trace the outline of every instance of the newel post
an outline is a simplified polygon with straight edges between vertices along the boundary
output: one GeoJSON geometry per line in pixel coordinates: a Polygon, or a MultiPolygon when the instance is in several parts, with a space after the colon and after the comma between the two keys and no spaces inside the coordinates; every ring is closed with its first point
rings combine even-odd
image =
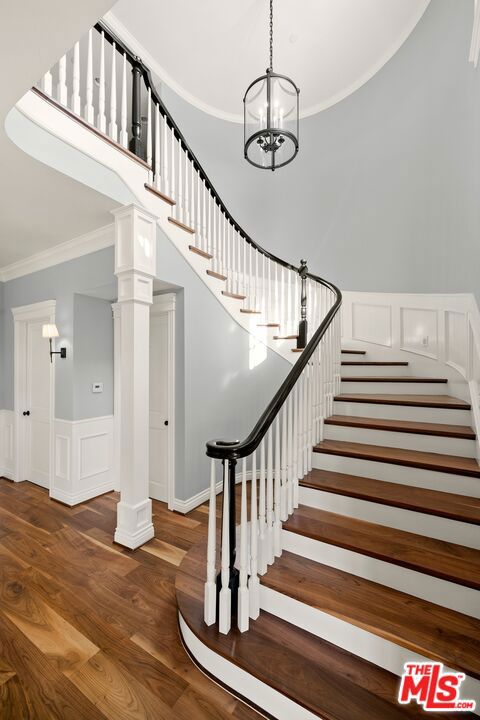
{"type": "Polygon", "coordinates": [[[297,348],[305,348],[307,343],[308,324],[307,323],[307,295],[306,284],[308,269],[307,264],[305,260],[301,260],[299,270],[298,270],[301,280],[301,310],[298,334],[297,343],[297,348]]]}
{"type": "Polygon", "coordinates": [[[149,495],[149,358],[150,306],[153,300],[153,279],[156,274],[156,216],[133,204],[113,211],[115,219],[115,272],[118,281],[119,339],[119,361],[120,369],[118,375],[121,391],[121,404],[114,409],[121,415],[116,423],[119,437],[118,460],[120,476],[120,501],[117,506],[117,525],[115,533],[115,541],[131,549],[135,549],[153,537],[152,504],[149,495]]]}

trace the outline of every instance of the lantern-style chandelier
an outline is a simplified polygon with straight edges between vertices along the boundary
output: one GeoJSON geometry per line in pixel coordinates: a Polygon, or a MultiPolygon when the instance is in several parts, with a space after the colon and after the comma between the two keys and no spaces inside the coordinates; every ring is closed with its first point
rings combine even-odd
{"type": "Polygon", "coordinates": [[[265,74],[250,84],[244,96],[244,157],[253,165],[258,168],[274,170],[291,162],[298,153],[299,121],[299,89],[292,80],[273,71],[273,0],[270,0],[270,64],[265,74]]]}

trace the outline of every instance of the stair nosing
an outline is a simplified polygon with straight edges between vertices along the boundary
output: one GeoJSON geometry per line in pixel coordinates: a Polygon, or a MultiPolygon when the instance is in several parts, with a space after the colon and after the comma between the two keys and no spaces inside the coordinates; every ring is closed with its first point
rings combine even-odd
{"type": "Polygon", "coordinates": [[[431,398],[422,400],[414,400],[414,395],[406,395],[399,394],[395,397],[389,394],[381,395],[383,394],[359,393],[341,393],[333,397],[335,402],[372,404],[381,405],[387,405],[413,407],[419,407],[471,411],[471,405],[461,399],[455,398],[456,402],[449,403],[444,401],[434,402],[434,398],[439,397],[432,394],[431,398]],[[404,399],[408,396],[408,400],[404,399]]]}
{"type": "MultiPolygon", "coordinates": [[[[341,548],[352,552],[379,560],[388,564],[399,566],[415,572],[437,578],[450,583],[475,590],[480,592],[480,582],[469,582],[463,578],[455,577],[450,573],[432,569],[406,559],[393,557],[385,552],[381,552],[379,548],[375,549],[359,547],[358,542],[357,544],[336,538],[329,538],[317,533],[309,532],[299,527],[291,526],[292,517],[283,524],[283,531],[294,533],[328,545],[341,548]]],[[[360,523],[364,525],[375,525],[389,530],[393,530],[387,526],[382,526],[378,523],[355,519],[356,524],[360,523]]],[[[346,517],[339,513],[335,513],[328,511],[319,510],[319,512],[326,513],[331,516],[346,517]]],[[[412,536],[417,534],[406,531],[394,529],[396,532],[412,536]]],[[[417,536],[423,540],[426,536],[417,536]]],[[[455,544],[446,542],[447,546],[455,544]]]]}
{"type": "Polygon", "coordinates": [[[454,455],[448,456],[438,453],[428,453],[423,451],[411,450],[407,450],[403,448],[394,448],[386,446],[369,445],[362,443],[351,443],[339,441],[324,441],[313,448],[313,452],[354,458],[355,459],[377,462],[434,471],[449,474],[480,478],[480,465],[471,470],[468,468],[446,466],[441,464],[429,463],[419,457],[421,455],[429,455],[433,456],[438,455],[439,459],[443,457],[451,457],[463,460],[473,459],[454,455]],[[398,453],[408,452],[417,458],[409,460],[407,457],[395,458],[383,455],[376,456],[375,452],[369,453],[365,450],[363,455],[360,449],[362,446],[366,448],[375,448],[375,450],[391,450],[398,453]],[[324,443],[335,443],[341,447],[332,447],[324,443]],[[342,448],[342,445],[346,446],[350,445],[350,450],[346,447],[342,448]],[[359,447],[352,448],[352,445],[359,447]]]}
{"type": "Polygon", "coordinates": [[[349,376],[343,377],[342,375],[341,380],[343,382],[358,382],[387,383],[420,384],[446,384],[449,380],[446,378],[439,378],[411,376],[349,376]]]}
{"type": "MultiPolygon", "coordinates": [[[[478,519],[445,510],[441,508],[422,505],[418,502],[409,501],[409,494],[405,493],[407,499],[403,500],[371,494],[350,487],[347,489],[329,485],[327,480],[323,486],[315,483],[313,480],[309,480],[309,476],[318,473],[329,473],[333,471],[314,469],[298,483],[305,488],[360,500],[390,507],[394,507],[436,517],[441,517],[468,524],[480,526],[480,514],[478,519]]],[[[382,484],[383,489],[394,485],[395,489],[398,484],[393,482],[334,472],[333,474],[343,476],[350,479],[356,477],[360,481],[366,480],[370,482],[382,484]]],[[[418,494],[439,492],[444,495],[454,495],[456,494],[440,491],[435,491],[419,487],[414,489],[418,494]]],[[[460,496],[466,498],[470,496],[460,496]]]]}
{"type": "Polygon", "coordinates": [[[438,425],[441,427],[445,424],[439,423],[418,423],[414,421],[399,420],[397,421],[386,418],[371,418],[359,416],[348,416],[334,415],[325,419],[325,424],[338,427],[347,427],[376,430],[388,432],[395,432],[436,437],[446,437],[456,439],[476,440],[476,435],[473,429],[469,428],[469,432],[457,433],[450,431],[437,429],[437,431],[417,428],[408,426],[410,421],[412,425],[427,425],[431,426],[438,425]],[[393,423],[396,422],[403,423],[398,427],[382,425],[386,420],[393,423]],[[360,423],[358,420],[364,420],[369,421],[360,423]]]}

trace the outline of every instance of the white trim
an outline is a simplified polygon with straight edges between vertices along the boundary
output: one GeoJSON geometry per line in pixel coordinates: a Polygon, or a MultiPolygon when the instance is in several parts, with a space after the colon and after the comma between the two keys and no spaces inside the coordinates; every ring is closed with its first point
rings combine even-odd
{"type": "Polygon", "coordinates": [[[190,630],[181,613],[179,613],[179,626],[182,639],[193,658],[198,661],[201,669],[209,673],[230,689],[253,703],[259,708],[263,708],[272,716],[280,720],[318,720],[318,716],[306,709],[289,698],[236,665],[227,660],[209,648],[190,630]]]}
{"type": "Polygon", "coordinates": [[[474,7],[474,13],[472,33],[470,49],[469,56],[469,62],[473,63],[475,68],[477,67],[480,53],[480,4],[479,0],[475,0],[474,7]]]}
{"type": "MultiPolygon", "coordinates": [[[[130,50],[134,51],[160,80],[168,85],[175,92],[186,101],[198,109],[221,120],[243,124],[243,115],[223,111],[201,100],[175,81],[172,77],[113,13],[109,10],[103,18],[107,26],[129,46],[130,50]]],[[[364,74],[353,83],[324,101],[313,105],[300,111],[300,118],[305,118],[318,113],[336,104],[347,97],[367,83],[395,54],[409,37],[419,22],[431,1],[425,0],[420,5],[417,13],[413,16],[412,21],[378,61],[371,66],[364,74]]]]}
{"type": "Polygon", "coordinates": [[[168,408],[168,459],[167,482],[167,504],[169,510],[173,510],[175,501],[175,440],[176,436],[175,413],[175,391],[176,387],[175,366],[175,319],[176,297],[175,293],[169,293],[154,296],[150,312],[151,316],[153,315],[166,313],[168,326],[168,367],[167,371],[168,379],[168,396],[167,400],[168,408]]]}
{"type": "MultiPolygon", "coordinates": [[[[208,501],[210,491],[208,487],[195,495],[185,500],[174,499],[172,509],[177,512],[184,514],[186,514],[208,501]]],[[[223,480],[220,480],[216,485],[216,493],[217,495],[222,492],[223,486],[223,480]]],[[[235,479],[235,484],[238,484],[242,482],[242,473],[237,473],[235,479]]],[[[246,476],[247,482],[251,482],[252,476],[251,471],[247,471],[246,476]]]]}
{"type": "Polygon", "coordinates": [[[6,282],[56,265],[106,248],[114,245],[114,224],[105,226],[47,249],[11,264],[0,268],[0,282],[6,282]]]}
{"type": "MultiPolygon", "coordinates": [[[[26,324],[30,321],[40,320],[44,319],[47,323],[55,324],[55,318],[56,300],[50,300],[28,305],[16,307],[11,309],[14,320],[14,456],[13,479],[18,482],[25,479],[25,460],[26,456],[24,422],[22,412],[24,407],[26,342],[26,324]]],[[[52,487],[54,475],[54,419],[55,397],[55,362],[50,362],[49,426],[49,491],[52,487]]]]}
{"type": "Polygon", "coordinates": [[[0,476],[12,480],[14,479],[14,411],[3,409],[0,412],[0,476]]]}

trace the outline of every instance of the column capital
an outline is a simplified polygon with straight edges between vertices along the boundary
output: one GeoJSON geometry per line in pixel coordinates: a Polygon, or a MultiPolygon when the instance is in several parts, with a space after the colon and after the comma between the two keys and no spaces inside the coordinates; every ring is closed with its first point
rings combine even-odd
{"type": "Polygon", "coordinates": [[[111,211],[115,219],[115,274],[138,273],[147,278],[153,278],[156,274],[156,216],[136,204],[131,204],[111,211]]]}

